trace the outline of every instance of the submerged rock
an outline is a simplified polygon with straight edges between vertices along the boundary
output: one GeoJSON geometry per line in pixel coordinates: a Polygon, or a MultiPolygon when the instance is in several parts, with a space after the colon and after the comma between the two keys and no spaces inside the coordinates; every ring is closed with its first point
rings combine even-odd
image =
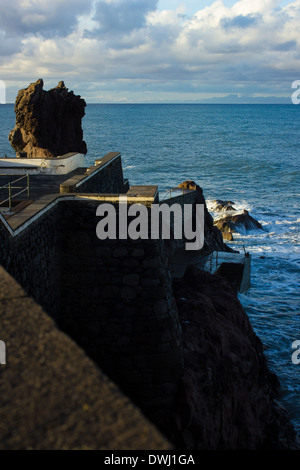
{"type": "Polygon", "coordinates": [[[235,203],[231,201],[215,200],[214,200],[212,204],[213,204],[213,209],[216,211],[233,211],[237,210],[234,208],[235,203]]]}
{"type": "Polygon", "coordinates": [[[43,80],[40,79],[36,82],[31,84],[25,89],[19,91],[15,103],[16,125],[9,135],[9,140],[13,148],[16,152],[18,156],[26,156],[29,158],[39,158],[56,157],[70,152],[87,153],[87,149],[86,144],[83,140],[83,134],[81,122],[85,112],[86,103],[83,99],[67,89],[63,81],[59,82],[58,86],[48,91],[43,90],[43,80]]]}
{"type": "Polygon", "coordinates": [[[256,229],[263,230],[262,225],[255,219],[251,216],[247,210],[243,210],[243,213],[233,214],[229,214],[214,221],[214,225],[222,232],[223,236],[229,233],[230,235],[231,233],[244,231],[256,229]]]}

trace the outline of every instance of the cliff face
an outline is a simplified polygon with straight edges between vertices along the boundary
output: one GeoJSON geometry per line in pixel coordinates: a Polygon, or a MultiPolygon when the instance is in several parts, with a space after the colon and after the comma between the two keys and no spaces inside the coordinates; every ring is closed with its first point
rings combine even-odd
{"type": "Polygon", "coordinates": [[[56,157],[70,152],[87,153],[86,143],[83,140],[83,133],[81,125],[81,121],[85,113],[86,102],[65,87],[64,82],[60,82],[58,86],[48,91],[43,90],[43,80],[39,79],[37,82],[30,84],[28,88],[19,91],[15,102],[16,124],[14,128],[9,135],[9,140],[13,148],[18,154],[23,153],[30,158],[37,158],[56,157]]]}
{"type": "Polygon", "coordinates": [[[209,212],[207,208],[206,201],[201,187],[191,180],[187,180],[177,186],[182,189],[192,189],[196,190],[197,194],[196,203],[204,205],[204,246],[202,250],[203,254],[208,253],[215,251],[220,251],[233,252],[233,250],[224,243],[222,233],[218,227],[214,226],[214,221],[212,216],[209,212]]]}
{"type": "MultiPolygon", "coordinates": [[[[247,315],[238,299],[236,291],[232,285],[222,277],[205,272],[195,266],[190,265],[182,277],[173,279],[173,290],[182,330],[182,337],[184,369],[178,385],[178,393],[171,413],[161,409],[152,410],[151,418],[178,449],[193,450],[231,450],[300,449],[294,429],[290,422],[286,411],[278,401],[280,387],[278,379],[270,370],[263,352],[262,342],[255,334],[247,315]]],[[[224,243],[221,231],[214,224],[213,219],[207,209],[202,189],[193,181],[186,181],[179,186],[184,189],[195,189],[197,193],[197,204],[204,204],[205,220],[205,243],[202,251],[204,255],[213,251],[233,251],[224,243]]]]}
{"type": "MultiPolygon", "coordinates": [[[[174,281],[174,291],[182,329],[184,372],[179,385],[179,391],[172,415],[168,420],[164,419],[165,432],[178,448],[184,448],[189,450],[220,449],[236,450],[241,449],[292,449],[297,447],[295,433],[285,411],[277,402],[279,384],[276,376],[270,372],[264,355],[261,341],[255,334],[247,316],[230,284],[221,278],[202,271],[195,267],[189,267],[183,277],[174,281]]],[[[158,414],[158,421],[163,420],[158,414]]]]}
{"type": "MultiPolygon", "coordinates": [[[[139,400],[139,406],[178,449],[191,450],[212,449],[290,449],[296,447],[295,434],[285,412],[277,402],[279,385],[276,377],[269,370],[264,356],[261,341],[257,338],[233,288],[224,280],[193,267],[188,268],[183,277],[172,281],[167,265],[167,256],[160,241],[153,246],[151,242],[145,244],[139,240],[107,243],[96,238],[95,228],[97,224],[96,205],[84,200],[75,202],[65,201],[43,213],[40,219],[34,218],[17,237],[11,238],[5,228],[0,226],[1,238],[0,261],[19,279],[27,293],[47,304],[47,314],[56,314],[57,323],[95,359],[100,366],[114,374],[114,381],[123,386],[131,399],[139,400]],[[44,278],[44,284],[41,295],[41,282],[44,278]],[[58,299],[57,305],[51,299],[58,299]],[[146,399],[149,405],[145,411],[146,399]]],[[[217,227],[212,231],[212,219],[206,208],[205,234],[207,250],[224,246],[217,227]]],[[[39,414],[34,409],[29,412],[25,425],[34,421],[39,414]]],[[[202,191],[198,186],[198,203],[205,202],[202,191]]],[[[58,390],[43,388],[44,396],[54,393],[58,390]]],[[[10,419],[10,427],[15,429],[14,421],[10,419]]],[[[98,430],[102,423],[98,420],[95,425],[98,430]]]]}

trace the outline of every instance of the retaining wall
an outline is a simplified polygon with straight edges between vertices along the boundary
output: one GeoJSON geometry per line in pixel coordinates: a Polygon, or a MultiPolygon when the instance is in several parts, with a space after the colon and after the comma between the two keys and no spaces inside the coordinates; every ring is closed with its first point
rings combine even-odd
{"type": "Polygon", "coordinates": [[[128,183],[125,179],[124,181],[121,156],[119,152],[110,152],[101,159],[97,160],[95,166],[89,167],[84,175],[76,175],[70,178],[60,185],[60,194],[77,193],[125,193],[129,190],[128,183]]]}
{"type": "MultiPolygon", "coordinates": [[[[0,223],[1,244],[0,253],[0,263],[45,310],[56,321],[60,328],[75,340],[127,394],[141,406],[170,405],[177,391],[177,382],[182,372],[181,332],[177,310],[172,290],[172,281],[168,266],[168,259],[164,240],[99,240],[96,235],[96,227],[99,220],[96,215],[97,205],[107,199],[117,199],[118,195],[112,196],[72,195],[44,197],[44,208],[40,199],[8,220],[11,233],[0,223]]],[[[129,203],[142,202],[149,207],[157,198],[157,188],[134,187],[127,193],[129,203]]]]}

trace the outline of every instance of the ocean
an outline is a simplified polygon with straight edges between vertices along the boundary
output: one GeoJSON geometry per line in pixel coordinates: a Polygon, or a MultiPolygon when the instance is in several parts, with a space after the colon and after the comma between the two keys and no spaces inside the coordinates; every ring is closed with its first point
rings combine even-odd
{"type": "MultiPolygon", "coordinates": [[[[192,179],[202,187],[210,210],[214,199],[232,200],[237,209],[247,209],[262,225],[264,229],[236,234],[233,241],[227,244],[240,251],[244,247],[252,254],[252,270],[251,289],[246,293],[238,296],[249,317],[254,330],[265,345],[265,353],[271,369],[275,372],[281,383],[281,401],[288,410],[293,424],[300,436],[300,364],[295,364],[292,360],[294,341],[300,341],[300,313],[299,290],[300,245],[299,184],[300,140],[299,136],[300,106],[292,105],[226,105],[102,104],[88,104],[83,122],[84,135],[88,149],[86,164],[93,165],[95,159],[111,151],[121,151],[125,175],[132,184],[157,184],[161,192],[174,187],[188,179],[192,179]]],[[[14,155],[7,138],[9,132],[14,126],[14,105],[0,105],[0,154],[14,155]]]]}

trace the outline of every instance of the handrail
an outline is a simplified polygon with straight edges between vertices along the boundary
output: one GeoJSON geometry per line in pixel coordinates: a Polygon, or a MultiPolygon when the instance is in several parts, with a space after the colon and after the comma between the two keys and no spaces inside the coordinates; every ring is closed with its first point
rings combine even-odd
{"type": "Polygon", "coordinates": [[[7,202],[9,202],[9,211],[11,211],[12,205],[12,199],[23,193],[26,191],[29,199],[30,195],[30,189],[29,174],[27,174],[13,181],[8,183],[0,188],[1,189],[8,189],[8,198],[0,202],[0,206],[6,203],[7,202]],[[26,178],[27,182],[27,186],[25,188],[21,186],[12,186],[16,183],[26,178]],[[20,189],[22,190],[13,195],[12,192],[13,189],[20,189]]]}

